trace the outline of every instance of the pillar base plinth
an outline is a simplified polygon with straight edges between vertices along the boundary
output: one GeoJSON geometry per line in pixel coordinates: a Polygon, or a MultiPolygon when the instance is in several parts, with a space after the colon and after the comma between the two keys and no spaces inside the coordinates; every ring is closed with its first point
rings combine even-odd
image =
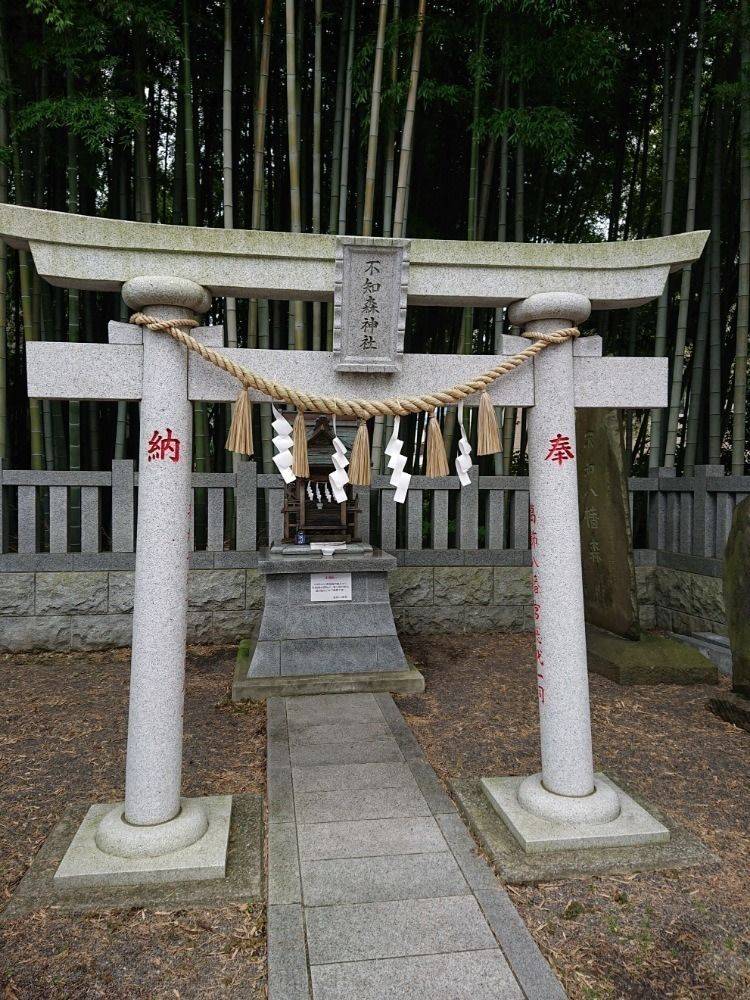
{"type": "Polygon", "coordinates": [[[595,773],[595,793],[579,798],[553,795],[541,786],[541,776],[486,778],[481,779],[482,788],[489,802],[505,823],[525,852],[534,853],[592,848],[624,847],[668,842],[670,835],[668,829],[602,773],[595,773]],[[591,821],[584,818],[587,813],[596,817],[611,815],[616,809],[615,818],[591,821]],[[558,818],[547,818],[552,814],[558,818]]]}
{"type": "Polygon", "coordinates": [[[123,821],[123,803],[98,804],[90,807],[71,843],[54,877],[55,883],[61,886],[130,885],[147,883],[221,879],[226,876],[226,861],[232,803],[232,796],[211,796],[199,799],[183,799],[181,812],[173,821],[149,827],[134,826],[123,821]]]}
{"type": "Polygon", "coordinates": [[[568,796],[552,793],[544,786],[541,774],[535,774],[524,779],[519,786],[517,794],[518,801],[522,808],[541,819],[556,823],[571,824],[594,824],[609,823],[617,819],[621,810],[619,797],[616,790],[596,779],[593,792],[583,796],[568,796]]]}
{"type": "Polygon", "coordinates": [[[152,825],[136,825],[126,821],[124,804],[119,803],[99,821],[95,837],[95,844],[101,852],[125,858],[156,857],[190,847],[205,835],[208,828],[208,812],[199,800],[182,799],[180,811],[172,820],[152,825]]]}

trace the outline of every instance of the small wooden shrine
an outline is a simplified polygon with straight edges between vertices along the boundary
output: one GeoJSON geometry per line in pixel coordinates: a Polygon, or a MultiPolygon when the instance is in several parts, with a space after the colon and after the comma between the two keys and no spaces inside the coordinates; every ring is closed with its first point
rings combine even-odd
{"type": "MultiPolygon", "coordinates": [[[[357,516],[360,512],[357,503],[357,496],[350,483],[346,485],[347,501],[340,503],[335,501],[331,492],[328,477],[334,468],[331,461],[334,433],[329,418],[324,415],[316,418],[308,437],[308,460],[310,475],[308,479],[298,478],[285,488],[283,509],[284,525],[284,543],[295,542],[298,531],[304,531],[308,542],[352,542],[358,540],[357,516]]],[[[337,420],[337,434],[350,453],[357,428],[356,421],[337,420]]]]}

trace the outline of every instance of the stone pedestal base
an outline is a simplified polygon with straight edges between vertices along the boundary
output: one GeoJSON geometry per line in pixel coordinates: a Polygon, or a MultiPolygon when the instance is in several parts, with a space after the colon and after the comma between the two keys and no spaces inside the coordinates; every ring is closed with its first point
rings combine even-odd
{"type": "Polygon", "coordinates": [[[684,685],[717,683],[717,670],[715,665],[698,649],[668,637],[644,633],[639,640],[630,640],[588,625],[586,629],[588,664],[589,670],[622,685],[658,684],[663,683],[684,685]]]}
{"type": "MultiPolygon", "coordinates": [[[[593,823],[544,819],[523,807],[519,801],[519,788],[530,780],[518,777],[482,778],[482,788],[491,805],[503,820],[525,852],[534,853],[587,848],[624,847],[667,842],[670,836],[668,829],[601,773],[595,773],[597,791],[592,798],[599,793],[609,801],[614,793],[620,804],[619,814],[613,820],[593,823]]],[[[567,799],[563,796],[552,796],[560,801],[560,816],[564,815],[567,806],[587,800],[567,799]]]]}
{"type": "Polygon", "coordinates": [[[257,565],[265,577],[265,603],[258,632],[240,645],[233,689],[233,700],[326,693],[362,692],[411,692],[424,690],[423,676],[409,666],[398,637],[390,603],[387,575],[397,565],[394,557],[362,543],[353,543],[336,551],[332,557],[325,557],[308,546],[276,545],[262,553],[257,565]]]}
{"type": "MultiPolygon", "coordinates": [[[[171,826],[181,819],[153,827],[131,827],[142,843],[141,849],[124,854],[106,853],[98,845],[122,848],[123,832],[127,826],[120,818],[119,811],[124,808],[122,804],[99,804],[91,806],[68,848],[54,877],[55,884],[61,887],[120,885],[214,879],[225,878],[227,850],[232,806],[232,796],[212,796],[204,798],[183,800],[183,815],[187,816],[187,826],[192,827],[191,816],[204,817],[207,822],[204,833],[186,846],[160,854],[153,853],[172,842],[171,826]]],[[[184,833],[185,820],[177,833],[184,833]]]]}
{"type": "Polygon", "coordinates": [[[352,693],[422,693],[426,687],[423,675],[407,661],[407,668],[403,670],[361,672],[349,674],[327,674],[269,677],[257,677],[249,675],[249,667],[257,641],[257,635],[250,639],[242,640],[239,645],[232,687],[232,700],[236,702],[245,700],[262,701],[272,697],[292,697],[308,695],[352,693]]]}

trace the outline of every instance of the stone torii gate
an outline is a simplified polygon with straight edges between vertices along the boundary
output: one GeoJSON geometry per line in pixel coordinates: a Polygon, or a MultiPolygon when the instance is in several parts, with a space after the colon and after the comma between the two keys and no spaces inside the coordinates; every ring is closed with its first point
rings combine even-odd
{"type": "MultiPolygon", "coordinates": [[[[139,490],[129,725],[124,804],[91,807],[55,878],[81,883],[219,877],[224,874],[231,798],[180,798],[187,579],[191,527],[192,401],[234,401],[238,383],[161,333],[111,322],[108,344],[31,343],[26,346],[30,397],[140,401],[139,490]]],[[[637,843],[668,839],[668,831],[593,767],[578,519],[575,407],[656,408],[667,404],[667,359],[602,357],[602,338],[590,337],[549,347],[532,362],[493,383],[488,392],[493,405],[529,407],[530,510],[542,773],[525,779],[485,778],[488,798],[526,850],[637,843]]],[[[212,295],[330,301],[340,274],[341,242],[335,236],[183,228],[85,217],[0,205],[0,236],[13,246],[31,250],[39,274],[54,285],[120,292],[129,307],[160,319],[195,318],[208,311],[212,295]]],[[[508,307],[510,320],[527,334],[554,332],[585,321],[591,310],[637,306],[659,296],[670,272],[700,257],[708,233],[698,232],[651,240],[574,246],[371,239],[342,241],[379,250],[408,245],[408,304],[508,307]]],[[[528,344],[528,340],[504,336],[500,356],[403,355],[393,366],[348,366],[327,352],[226,350],[236,362],[278,381],[345,398],[419,394],[477,376],[528,344]]],[[[203,343],[221,347],[221,327],[194,330],[203,343]]]]}

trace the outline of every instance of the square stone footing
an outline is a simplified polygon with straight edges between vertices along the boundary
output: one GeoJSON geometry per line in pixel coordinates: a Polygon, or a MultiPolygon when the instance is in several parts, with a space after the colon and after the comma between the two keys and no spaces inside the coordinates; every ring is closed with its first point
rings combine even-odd
{"type": "Polygon", "coordinates": [[[116,803],[94,805],[89,808],[54,877],[55,884],[61,888],[104,885],[132,885],[151,883],[220,879],[225,877],[227,853],[232,806],[232,796],[211,796],[195,800],[186,800],[200,802],[208,814],[208,830],[198,841],[184,849],[160,856],[127,858],[106,854],[96,846],[95,837],[98,824],[106,814],[116,807],[116,803]]]}
{"type": "Polygon", "coordinates": [[[262,701],[272,697],[293,697],[307,695],[351,693],[422,693],[426,687],[423,675],[413,667],[407,670],[363,672],[348,674],[328,674],[275,677],[246,677],[247,664],[239,655],[232,687],[232,700],[236,702],[245,700],[262,701]]]}
{"type": "MultiPolygon", "coordinates": [[[[644,800],[629,788],[628,795],[669,829],[670,839],[663,843],[634,846],[554,850],[538,853],[529,853],[522,848],[508,827],[491,805],[478,778],[461,778],[450,781],[450,789],[465,820],[501,879],[510,884],[530,884],[579,878],[594,875],[617,875],[643,871],[670,870],[699,866],[705,868],[719,861],[692,833],[653,803],[644,800]]],[[[626,787],[617,776],[619,788],[626,787]]]]}
{"type": "Polygon", "coordinates": [[[504,821],[524,851],[531,853],[588,848],[621,847],[661,843],[669,840],[669,830],[603,774],[596,773],[597,782],[609,786],[618,794],[621,807],[620,815],[613,821],[602,824],[567,824],[545,820],[527,811],[518,803],[517,792],[524,778],[520,777],[481,778],[481,785],[491,805],[504,821]]]}

